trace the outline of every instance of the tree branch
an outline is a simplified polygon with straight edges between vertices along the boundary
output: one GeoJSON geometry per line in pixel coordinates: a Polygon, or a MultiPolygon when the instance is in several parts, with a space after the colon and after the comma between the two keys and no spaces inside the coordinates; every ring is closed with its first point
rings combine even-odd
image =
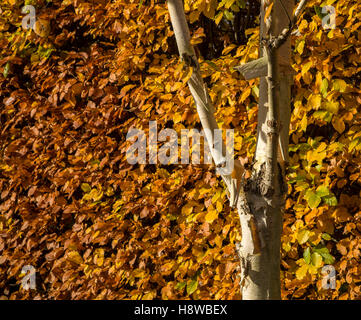
{"type": "MultiPolygon", "coordinates": [[[[266,77],[267,75],[267,57],[263,57],[232,68],[234,69],[241,73],[242,77],[246,80],[249,80],[261,77],[266,77]]],[[[281,59],[280,58],[279,65],[279,72],[285,75],[290,74],[295,74],[295,71],[291,66],[281,59]]]]}
{"type": "MultiPolygon", "coordinates": [[[[214,148],[213,146],[215,139],[215,133],[218,128],[218,125],[214,116],[214,107],[209,96],[207,88],[203,81],[200,71],[198,60],[193,47],[190,42],[190,34],[184,11],[182,0],[168,0],[167,3],[171,21],[176,39],[178,50],[181,57],[187,66],[193,68],[193,72],[188,82],[189,87],[197,108],[197,112],[199,116],[211,154],[218,171],[221,175],[230,193],[230,201],[234,202],[238,202],[239,184],[232,175],[232,171],[234,171],[234,166],[238,161],[233,159],[228,153],[222,139],[221,146],[214,148]]],[[[232,207],[236,203],[231,203],[232,207]]],[[[236,178],[240,181],[241,177],[236,178]]]]}
{"type": "Polygon", "coordinates": [[[283,30],[277,37],[271,40],[269,45],[272,49],[276,49],[278,48],[285,42],[292,31],[297,22],[299,16],[307,1],[308,0],[301,0],[297,7],[295,11],[292,19],[289,24],[289,26],[284,29],[283,30]]]}

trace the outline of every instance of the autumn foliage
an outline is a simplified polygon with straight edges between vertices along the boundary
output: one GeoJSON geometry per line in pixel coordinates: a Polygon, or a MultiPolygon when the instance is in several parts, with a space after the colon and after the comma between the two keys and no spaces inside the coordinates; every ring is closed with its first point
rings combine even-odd
{"type": "MultiPolygon", "coordinates": [[[[0,33],[0,298],[8,299],[240,299],[238,279],[238,260],[234,246],[240,240],[238,214],[230,208],[221,178],[215,174],[215,167],[207,165],[130,165],[126,160],[127,132],[132,127],[149,131],[149,121],[157,121],[158,129],[173,128],[178,132],[186,128],[201,128],[192,97],[186,84],[190,74],[179,59],[165,1],[115,0],[46,0],[6,0],[1,3],[0,33]],[[33,265],[37,271],[37,290],[26,291],[20,287],[23,265],[33,265]],[[37,22],[33,30],[23,30],[21,9],[25,4],[35,6],[37,22]]],[[[361,273],[360,260],[361,238],[361,98],[361,4],[356,0],[311,0],[298,22],[298,32],[292,35],[294,77],[287,200],[282,241],[282,298],[287,299],[360,299],[361,273]],[[327,264],[335,266],[337,277],[336,290],[323,290],[321,268],[327,264]],[[335,5],[337,16],[335,29],[323,29],[321,6],[335,5]]],[[[258,80],[243,81],[233,67],[258,57],[259,34],[258,25],[259,2],[252,0],[185,0],[185,7],[192,34],[192,42],[197,47],[202,71],[216,109],[216,118],[221,128],[235,130],[235,153],[249,169],[255,149],[257,121],[258,80]]]]}

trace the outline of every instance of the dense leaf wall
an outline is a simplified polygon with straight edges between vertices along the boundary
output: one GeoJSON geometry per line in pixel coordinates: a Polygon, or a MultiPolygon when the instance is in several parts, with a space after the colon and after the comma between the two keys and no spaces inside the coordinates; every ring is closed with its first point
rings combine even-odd
{"type": "MultiPolygon", "coordinates": [[[[80,0],[33,0],[29,1],[7,0],[1,4],[0,35],[0,290],[1,299],[240,299],[237,274],[238,260],[233,246],[240,238],[237,214],[229,206],[222,182],[215,174],[214,165],[129,165],[124,155],[130,143],[125,140],[128,131],[132,126],[149,132],[149,121],[157,121],[158,129],[173,128],[179,133],[186,128],[201,128],[186,81],[190,75],[179,62],[165,1],[111,0],[86,1],[80,0]],[[29,264],[37,269],[37,290],[24,291],[21,287],[22,267],[29,264]],[[37,20],[34,30],[23,30],[21,8],[27,4],[36,6],[37,20]]],[[[356,1],[327,1],[311,1],[299,22],[299,33],[293,35],[293,67],[296,72],[293,93],[290,150],[289,187],[282,240],[282,294],[284,299],[357,299],[360,295],[361,172],[360,167],[361,134],[360,130],[361,26],[361,5],[356,1]],[[336,267],[337,285],[335,290],[322,290],[321,269],[326,263],[336,267]],[[337,27],[333,30],[322,29],[320,6],[335,5],[337,27]]],[[[185,0],[185,5],[192,31],[192,38],[200,57],[201,68],[216,109],[216,117],[221,127],[235,129],[235,154],[250,168],[256,141],[258,81],[243,81],[231,67],[258,57],[258,1],[185,0]]]]}

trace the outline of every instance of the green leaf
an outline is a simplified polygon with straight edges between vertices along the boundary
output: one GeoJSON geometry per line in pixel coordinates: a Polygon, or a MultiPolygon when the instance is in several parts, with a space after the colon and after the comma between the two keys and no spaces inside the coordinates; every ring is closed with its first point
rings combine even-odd
{"type": "Polygon", "coordinates": [[[311,190],[308,190],[305,195],[305,197],[307,201],[309,206],[313,209],[313,208],[317,208],[318,206],[321,202],[321,197],[315,193],[311,190]]]}
{"type": "Polygon", "coordinates": [[[313,113],[313,117],[317,119],[324,120],[322,121],[330,122],[332,119],[332,114],[329,112],[325,110],[318,110],[313,113]]]}
{"type": "Polygon", "coordinates": [[[82,183],[81,186],[81,190],[82,188],[83,192],[88,193],[91,191],[91,186],[87,183],[82,183]]]}
{"type": "Polygon", "coordinates": [[[237,0],[237,2],[238,6],[242,9],[245,9],[246,7],[246,1],[244,0],[237,0]]]}
{"type": "Polygon", "coordinates": [[[190,295],[196,291],[198,286],[198,281],[196,280],[191,280],[191,281],[187,283],[187,294],[190,295]]]}
{"type": "Polygon", "coordinates": [[[335,258],[330,254],[326,254],[328,255],[324,255],[322,256],[325,263],[326,264],[333,264],[335,262],[335,258]]]}
{"type": "Polygon", "coordinates": [[[29,5],[36,6],[37,5],[37,1],[35,0],[26,0],[24,4],[25,5],[29,5]]]}
{"type": "Polygon", "coordinates": [[[314,248],[313,247],[313,251],[321,256],[325,264],[333,264],[335,261],[334,257],[332,256],[327,248],[327,247],[322,246],[318,246],[314,248]]]}
{"type": "Polygon", "coordinates": [[[314,10],[318,17],[322,19],[323,17],[321,8],[317,6],[314,6],[314,10]]]}
{"type": "Polygon", "coordinates": [[[325,97],[327,96],[328,85],[328,81],[325,77],[322,81],[322,82],[320,90],[324,98],[325,97]]]}
{"type": "Polygon", "coordinates": [[[217,71],[221,71],[221,70],[214,62],[207,60],[203,61],[209,65],[209,66],[217,71]]]}
{"type": "Polygon", "coordinates": [[[225,18],[230,21],[231,21],[235,18],[234,17],[233,13],[227,10],[225,10],[224,13],[225,18]]]}
{"type": "Polygon", "coordinates": [[[327,233],[323,233],[321,237],[323,237],[321,238],[327,241],[331,240],[332,239],[330,235],[327,233]]]}
{"type": "Polygon", "coordinates": [[[311,260],[311,256],[310,249],[309,247],[307,248],[306,249],[303,254],[303,257],[304,259],[307,264],[310,264],[311,260]]]}
{"type": "Polygon", "coordinates": [[[322,256],[317,252],[313,252],[311,256],[311,261],[312,265],[314,265],[316,267],[320,267],[322,264],[322,256]]]}
{"type": "Polygon", "coordinates": [[[254,96],[258,98],[259,96],[259,90],[258,86],[254,86],[253,88],[252,86],[252,91],[254,96]]]}
{"type": "Polygon", "coordinates": [[[10,62],[7,62],[4,68],[3,73],[3,75],[6,79],[9,73],[10,72],[11,66],[10,62]]]}
{"type": "Polygon", "coordinates": [[[185,282],[178,282],[175,287],[176,289],[181,290],[185,287],[187,283],[185,282]]]}
{"type": "Polygon", "coordinates": [[[300,145],[298,144],[290,144],[289,147],[289,152],[296,152],[300,147],[300,145]]]}
{"type": "Polygon", "coordinates": [[[331,194],[322,198],[325,203],[330,206],[336,206],[338,203],[337,199],[334,195],[334,194],[331,193],[331,194]]]}
{"type": "Polygon", "coordinates": [[[37,52],[38,56],[42,59],[43,58],[47,58],[45,59],[49,58],[53,51],[55,51],[55,49],[51,48],[44,48],[43,46],[39,46],[37,52]]]}
{"type": "Polygon", "coordinates": [[[357,138],[353,140],[349,145],[349,151],[351,151],[357,146],[360,144],[361,144],[361,138],[357,138]]]}
{"type": "Polygon", "coordinates": [[[316,191],[316,194],[320,197],[322,197],[330,195],[330,190],[325,186],[319,186],[316,191]]]}
{"type": "Polygon", "coordinates": [[[326,13],[322,13],[322,8],[318,6],[314,6],[314,8],[315,12],[320,19],[322,19],[328,14],[326,13]]]}

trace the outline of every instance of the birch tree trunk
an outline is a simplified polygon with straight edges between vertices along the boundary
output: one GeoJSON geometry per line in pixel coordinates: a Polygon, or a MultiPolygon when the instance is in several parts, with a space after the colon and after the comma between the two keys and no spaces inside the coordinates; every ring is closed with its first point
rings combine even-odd
{"type": "MultiPolygon", "coordinates": [[[[260,252],[252,254],[246,247],[250,246],[242,239],[240,250],[240,256],[245,260],[244,264],[248,270],[242,290],[242,299],[280,299],[280,242],[282,230],[284,201],[287,188],[285,181],[285,172],[288,155],[288,148],[290,113],[290,95],[291,75],[287,73],[281,73],[280,65],[290,65],[290,41],[288,40],[278,49],[274,50],[269,58],[261,42],[260,47],[261,56],[268,58],[268,67],[267,71],[268,77],[272,77],[272,82],[266,77],[260,77],[260,91],[258,116],[257,145],[254,161],[252,177],[245,188],[249,208],[255,219],[261,245],[260,252]],[[270,114],[270,104],[273,104],[274,114],[272,120],[270,114]],[[270,87],[273,92],[272,98],[270,94],[270,87]]],[[[280,1],[275,1],[270,18],[264,21],[265,10],[270,1],[262,0],[261,4],[260,33],[261,40],[267,35],[277,37],[288,24],[293,10],[293,0],[283,0],[283,7],[280,1]]],[[[240,215],[243,215],[242,208],[238,208],[240,215]]]]}
{"type": "MultiPolygon", "coordinates": [[[[217,167],[224,170],[220,172],[230,194],[231,205],[237,207],[241,225],[242,241],[237,246],[241,269],[240,280],[242,299],[247,300],[280,299],[280,242],[282,230],[282,221],[285,196],[287,188],[285,181],[285,169],[288,152],[289,124],[290,120],[290,93],[291,75],[287,71],[290,67],[290,43],[288,37],[297,18],[292,18],[293,0],[275,1],[271,15],[264,21],[265,10],[270,4],[271,0],[262,0],[261,7],[261,41],[261,56],[266,57],[259,61],[267,64],[267,70],[260,71],[260,91],[257,144],[251,177],[243,184],[242,169],[239,162],[228,161],[228,155],[216,150],[211,151],[213,159],[217,167]],[[224,164],[231,163],[233,171],[224,164]]],[[[184,12],[182,0],[168,0],[168,8],[180,55],[187,66],[193,68],[193,73],[188,83],[191,92],[193,96],[202,125],[206,132],[206,138],[209,146],[213,146],[214,136],[214,130],[218,129],[213,113],[214,109],[200,73],[198,61],[193,48],[190,43],[189,31],[184,12]]],[[[253,68],[251,65],[243,69],[253,68]]],[[[259,67],[259,62],[253,65],[259,67]]]]}

